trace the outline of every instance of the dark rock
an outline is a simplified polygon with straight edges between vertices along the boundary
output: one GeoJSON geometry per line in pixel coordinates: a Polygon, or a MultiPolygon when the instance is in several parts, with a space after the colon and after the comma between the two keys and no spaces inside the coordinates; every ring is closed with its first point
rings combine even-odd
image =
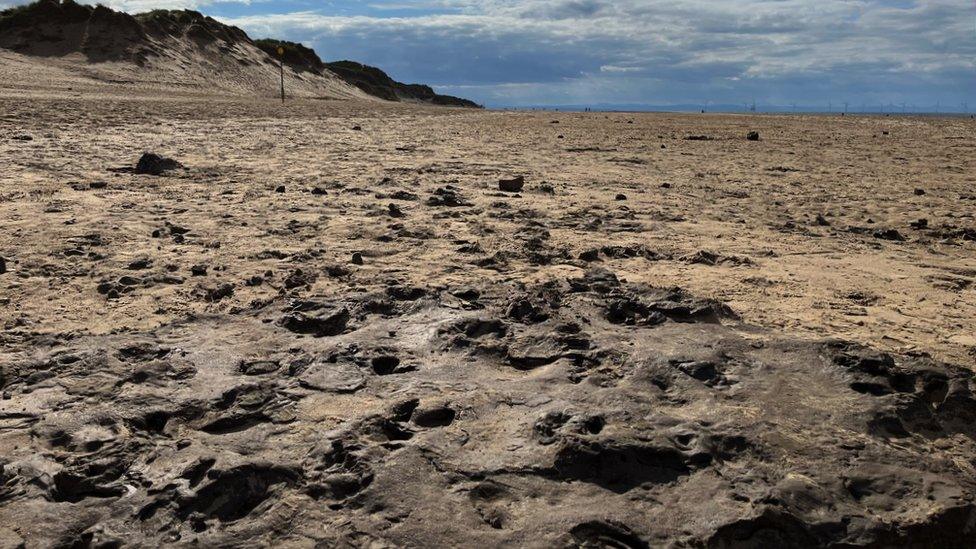
{"type": "Polygon", "coordinates": [[[905,237],[898,231],[895,229],[883,229],[874,232],[873,235],[876,238],[884,240],[895,241],[906,241],[905,237]]]}
{"type": "Polygon", "coordinates": [[[515,193],[520,192],[524,189],[525,180],[523,176],[519,176],[512,179],[505,179],[499,180],[499,189],[502,191],[515,193]]]}
{"type": "Polygon", "coordinates": [[[926,193],[927,192],[923,189],[921,188],[916,188],[914,192],[915,195],[918,196],[924,196],[926,193]]]}
{"type": "Polygon", "coordinates": [[[128,268],[130,270],[144,270],[150,267],[152,263],[151,260],[145,258],[141,258],[133,261],[129,263],[128,268]]]}
{"type": "Polygon", "coordinates": [[[200,277],[207,276],[208,272],[208,268],[206,265],[202,265],[198,264],[199,265],[193,265],[190,269],[192,276],[200,277]]]}
{"type": "Polygon", "coordinates": [[[344,332],[351,317],[348,310],[344,308],[340,308],[331,313],[312,315],[301,312],[296,312],[284,316],[280,322],[281,326],[294,333],[311,335],[318,337],[336,336],[344,332]]]}
{"type": "Polygon", "coordinates": [[[747,140],[752,141],[758,141],[760,140],[760,136],[759,132],[755,131],[750,131],[747,135],[747,140]]]}
{"type": "Polygon", "coordinates": [[[455,207],[465,206],[469,205],[453,186],[447,186],[445,187],[436,189],[433,194],[428,200],[427,204],[430,206],[455,207]]]}
{"type": "Polygon", "coordinates": [[[628,199],[626,195],[624,194],[617,194],[615,198],[615,200],[620,201],[625,201],[628,199]]]}
{"type": "Polygon", "coordinates": [[[923,230],[928,228],[929,224],[928,219],[923,218],[909,224],[914,230],[923,230]]]}
{"type": "Polygon", "coordinates": [[[234,293],[234,286],[229,283],[225,283],[213,288],[206,290],[206,300],[213,303],[218,302],[226,298],[231,297],[234,293]]]}
{"type": "Polygon", "coordinates": [[[357,252],[356,252],[352,254],[351,259],[351,263],[355,265],[363,265],[364,263],[363,257],[361,253],[357,252]]]}
{"type": "Polygon", "coordinates": [[[244,375],[255,376],[270,374],[280,369],[281,365],[278,361],[264,360],[256,360],[254,361],[242,361],[239,365],[239,369],[244,375]]]}
{"type": "Polygon", "coordinates": [[[580,253],[579,258],[580,260],[588,262],[598,261],[599,257],[600,249],[591,249],[580,253]]]}
{"type": "Polygon", "coordinates": [[[3,274],[7,272],[7,267],[5,258],[1,257],[0,258],[0,274],[3,274]]]}
{"type": "Polygon", "coordinates": [[[172,159],[163,157],[153,153],[145,153],[139,160],[135,169],[135,174],[144,174],[156,176],[162,175],[164,172],[178,169],[182,167],[180,163],[172,159]]]}
{"type": "Polygon", "coordinates": [[[278,193],[285,193],[286,191],[286,187],[282,185],[277,187],[276,186],[275,192],[278,193]]]}
{"type": "Polygon", "coordinates": [[[301,269],[296,269],[285,279],[284,284],[285,288],[291,290],[303,286],[307,286],[312,284],[317,280],[317,276],[312,273],[305,272],[301,269]]]}

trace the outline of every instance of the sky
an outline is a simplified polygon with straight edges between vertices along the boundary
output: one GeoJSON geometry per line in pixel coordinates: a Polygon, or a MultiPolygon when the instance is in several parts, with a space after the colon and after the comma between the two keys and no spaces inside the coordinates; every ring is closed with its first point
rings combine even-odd
{"type": "MultiPolygon", "coordinates": [[[[827,106],[901,104],[961,110],[964,102],[976,113],[976,0],[373,0],[368,2],[284,0],[102,0],[104,4],[133,13],[155,8],[192,8],[244,29],[254,38],[272,37],[305,43],[327,60],[350,59],[380,67],[400,81],[432,84],[439,92],[467,97],[490,106],[741,104],[827,106]]],[[[17,0],[0,0],[0,5],[22,3],[17,0]]]]}

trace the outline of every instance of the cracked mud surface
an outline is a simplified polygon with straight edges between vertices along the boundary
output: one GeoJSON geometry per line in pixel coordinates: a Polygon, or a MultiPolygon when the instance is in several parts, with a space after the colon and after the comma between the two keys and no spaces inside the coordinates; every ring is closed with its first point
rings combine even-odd
{"type": "Polygon", "coordinates": [[[275,108],[245,102],[3,100],[0,153],[11,162],[0,176],[0,321],[0,546],[485,546],[576,547],[972,546],[976,524],[976,406],[972,354],[974,252],[972,207],[973,124],[966,120],[801,118],[476,113],[319,102],[275,108]],[[130,173],[145,149],[175,158],[184,166],[156,177],[130,173]],[[498,181],[524,175],[522,192],[499,192],[498,181]],[[749,129],[761,132],[760,143],[745,140],[749,129]]]}

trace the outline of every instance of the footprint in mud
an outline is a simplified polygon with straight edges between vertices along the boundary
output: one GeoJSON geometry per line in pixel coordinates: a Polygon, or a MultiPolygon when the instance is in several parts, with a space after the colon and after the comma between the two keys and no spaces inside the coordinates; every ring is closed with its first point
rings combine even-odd
{"type": "Polygon", "coordinates": [[[413,412],[411,422],[419,427],[428,428],[444,427],[452,424],[457,416],[457,412],[452,408],[448,406],[433,406],[431,407],[422,407],[417,409],[413,412]]]}
{"type": "Polygon", "coordinates": [[[197,429],[203,432],[214,435],[226,435],[242,432],[262,424],[273,424],[280,425],[292,422],[295,418],[294,404],[299,397],[287,394],[273,385],[258,384],[256,385],[242,385],[229,390],[209,404],[207,412],[198,420],[194,422],[197,429]]]}
{"type": "Polygon", "coordinates": [[[875,400],[876,407],[866,426],[868,433],[883,438],[906,438],[916,435],[930,439],[937,439],[956,434],[962,434],[973,439],[976,435],[976,385],[970,373],[935,361],[927,357],[907,357],[897,365],[892,356],[854,344],[838,342],[829,342],[822,347],[829,361],[852,378],[849,385],[852,390],[875,400]]]}
{"type": "Polygon", "coordinates": [[[642,442],[592,441],[573,439],[565,442],[556,454],[553,470],[556,478],[563,480],[572,480],[592,483],[617,493],[625,493],[646,483],[655,484],[667,484],[691,474],[692,470],[687,457],[676,449],[642,442]]]}
{"type": "Polygon", "coordinates": [[[201,531],[207,528],[206,520],[216,520],[223,523],[236,521],[249,516],[261,507],[266,507],[281,489],[298,485],[303,477],[300,469],[267,464],[256,463],[243,465],[225,470],[211,470],[206,473],[207,481],[189,496],[178,496],[176,514],[183,521],[189,520],[194,530],[201,531]]]}
{"type": "Polygon", "coordinates": [[[293,311],[280,318],[279,325],[296,334],[311,335],[315,337],[323,337],[336,336],[345,332],[351,317],[348,309],[341,307],[331,309],[323,305],[307,311],[293,311]]]}
{"type": "Polygon", "coordinates": [[[579,524],[571,529],[569,535],[572,541],[569,545],[582,548],[645,549],[649,547],[648,543],[626,526],[612,521],[604,520],[594,520],[579,524]]]}
{"type": "Polygon", "coordinates": [[[592,435],[599,434],[605,427],[606,421],[602,415],[576,414],[565,412],[549,412],[535,422],[532,429],[534,438],[542,445],[550,445],[564,437],[568,433],[582,435],[592,435]]]}
{"type": "Polygon", "coordinates": [[[311,497],[318,500],[323,499],[341,501],[353,496],[366,488],[372,483],[374,476],[372,468],[363,456],[366,452],[366,448],[356,443],[339,439],[333,441],[326,446],[314,449],[306,462],[306,469],[309,470],[306,491],[311,497]]]}
{"type": "Polygon", "coordinates": [[[361,368],[351,361],[344,359],[335,360],[321,359],[317,359],[309,361],[295,361],[290,368],[291,375],[295,376],[302,387],[319,391],[337,393],[353,393],[365,387],[367,382],[361,368]]]}
{"type": "Polygon", "coordinates": [[[400,365],[400,359],[395,356],[389,355],[382,355],[371,358],[369,362],[372,370],[376,375],[385,376],[397,373],[397,369],[400,365]]]}
{"type": "Polygon", "coordinates": [[[508,487],[494,481],[488,480],[479,483],[469,491],[468,496],[471,503],[484,522],[495,529],[503,529],[510,518],[505,506],[513,499],[508,487]]]}

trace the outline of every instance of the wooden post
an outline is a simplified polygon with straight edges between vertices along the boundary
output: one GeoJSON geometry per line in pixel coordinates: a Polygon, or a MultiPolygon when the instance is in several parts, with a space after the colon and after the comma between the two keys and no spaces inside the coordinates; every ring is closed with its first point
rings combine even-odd
{"type": "Polygon", "coordinates": [[[279,59],[281,88],[281,99],[283,105],[285,102],[284,73],[283,66],[283,57],[285,52],[283,47],[279,47],[277,51],[279,55],[279,59]]]}

